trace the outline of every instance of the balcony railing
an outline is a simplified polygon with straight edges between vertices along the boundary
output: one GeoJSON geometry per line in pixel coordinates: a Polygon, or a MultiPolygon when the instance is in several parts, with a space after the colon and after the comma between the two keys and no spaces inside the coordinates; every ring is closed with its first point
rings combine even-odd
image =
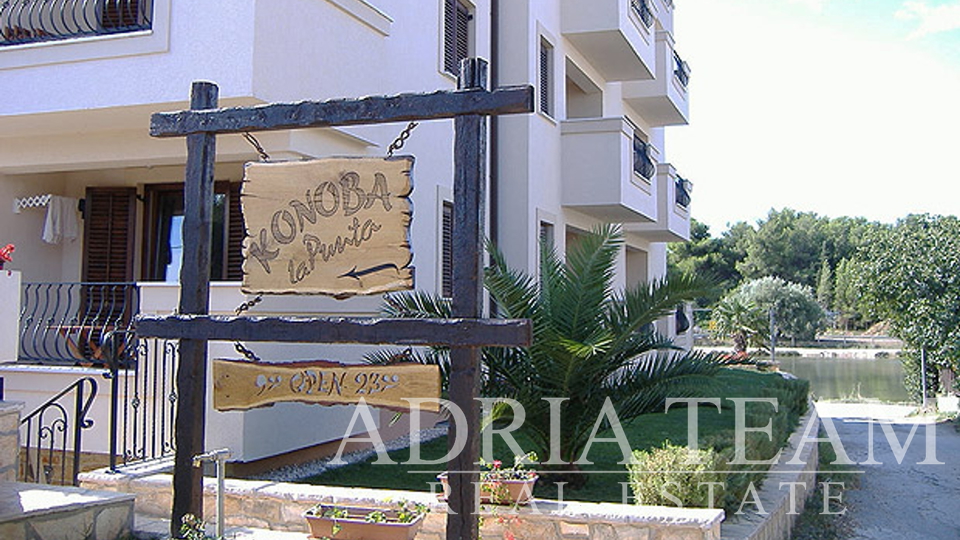
{"type": "Polygon", "coordinates": [[[0,46],[131,32],[151,29],[153,0],[0,0],[0,46]]]}
{"type": "Polygon", "coordinates": [[[104,340],[106,333],[130,330],[133,319],[139,310],[139,289],[135,283],[75,283],[27,283],[23,285],[20,319],[20,345],[19,360],[33,363],[105,366],[107,362],[104,340]]]}
{"type": "Polygon", "coordinates": [[[653,178],[656,170],[656,166],[653,160],[650,156],[650,145],[642,140],[638,137],[634,136],[633,148],[634,152],[633,166],[634,172],[649,180],[653,178]]]}
{"type": "Polygon", "coordinates": [[[674,74],[683,87],[688,87],[690,76],[690,69],[688,64],[675,52],[673,54],[675,68],[674,70],[674,74]]]}
{"type": "Polygon", "coordinates": [[[646,27],[651,27],[654,21],[654,17],[649,4],[648,0],[631,0],[631,7],[646,27]]]}
{"type": "Polygon", "coordinates": [[[675,183],[676,194],[675,196],[676,204],[684,208],[688,208],[691,202],[691,198],[692,184],[684,178],[677,176],[675,183]]]}

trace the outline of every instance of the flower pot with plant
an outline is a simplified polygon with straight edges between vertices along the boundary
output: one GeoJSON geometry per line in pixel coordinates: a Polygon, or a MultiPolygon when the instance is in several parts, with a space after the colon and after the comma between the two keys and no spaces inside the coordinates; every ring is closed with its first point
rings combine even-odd
{"type": "Polygon", "coordinates": [[[412,540],[420,529],[428,509],[423,504],[399,501],[393,509],[386,509],[318,504],[308,510],[304,515],[307,520],[312,538],[332,540],[412,540]]]}
{"type": "MultiPolygon", "coordinates": [[[[515,456],[513,466],[505,468],[500,460],[487,462],[481,458],[480,463],[480,502],[484,504],[503,504],[507,505],[526,504],[533,497],[533,489],[539,476],[536,472],[525,468],[526,463],[534,463],[538,460],[536,453],[532,452],[521,456],[515,456]]],[[[441,482],[444,492],[444,498],[450,498],[450,489],[447,473],[441,473],[437,478],[441,482]]]]}

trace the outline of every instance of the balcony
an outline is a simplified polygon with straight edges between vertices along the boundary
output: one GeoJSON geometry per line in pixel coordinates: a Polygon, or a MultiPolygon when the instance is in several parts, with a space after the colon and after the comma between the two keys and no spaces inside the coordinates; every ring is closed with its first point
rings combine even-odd
{"type": "Polygon", "coordinates": [[[687,180],[679,176],[673,166],[668,163],[657,164],[655,182],[657,190],[660,196],[657,202],[656,218],[651,223],[631,224],[624,227],[626,231],[640,234],[652,241],[661,242],[677,242],[689,240],[690,230],[690,211],[692,184],[687,180]]]}
{"type": "Polygon", "coordinates": [[[651,155],[653,149],[637,137],[633,126],[623,118],[595,118],[562,121],[562,205],[606,221],[629,223],[643,223],[655,220],[657,213],[658,185],[655,181],[657,167],[651,155]]]}
{"type": "Polygon", "coordinates": [[[623,83],[623,99],[649,122],[651,126],[658,127],[670,125],[686,125],[689,120],[689,101],[687,88],[690,78],[690,68],[675,51],[672,35],[668,32],[662,31],[656,33],[656,77],[651,81],[632,81],[623,83]]]}
{"type": "Polygon", "coordinates": [[[564,35],[607,81],[628,81],[649,79],[653,77],[655,61],[654,30],[656,23],[655,8],[650,0],[562,0],[562,30],[564,35]]]}
{"type": "Polygon", "coordinates": [[[100,36],[151,30],[153,11],[153,0],[65,0],[61,2],[45,0],[6,0],[0,4],[0,46],[6,46],[93,36],[100,36]]]}

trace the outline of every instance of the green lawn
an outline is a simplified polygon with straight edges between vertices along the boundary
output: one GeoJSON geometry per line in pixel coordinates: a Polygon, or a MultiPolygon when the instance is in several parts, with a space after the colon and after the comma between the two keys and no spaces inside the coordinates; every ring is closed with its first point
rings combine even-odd
{"type": "MultiPolygon", "coordinates": [[[[805,381],[787,381],[777,374],[725,368],[717,377],[717,390],[705,393],[703,397],[778,397],[781,411],[787,412],[774,422],[782,442],[789,434],[804,411],[808,386],[805,381]]],[[[375,457],[367,462],[344,467],[302,481],[312,484],[426,491],[444,466],[405,465],[409,458],[409,449],[389,453],[396,465],[373,464],[375,457]]],[[[587,457],[593,464],[582,467],[589,476],[586,486],[575,491],[567,487],[562,496],[568,500],[622,502],[628,477],[619,447],[616,443],[596,442],[587,457]]],[[[675,405],[666,413],[655,413],[642,416],[623,426],[632,449],[649,449],[658,447],[668,440],[675,444],[687,445],[687,408],[675,405]]],[[[735,417],[733,403],[724,399],[721,413],[708,404],[699,408],[699,443],[701,447],[712,446],[720,449],[732,445],[735,417]]],[[[765,426],[774,412],[770,404],[747,404],[747,425],[765,426]]],[[[442,457],[446,452],[447,439],[443,437],[421,445],[421,457],[428,460],[442,457]]],[[[536,486],[535,495],[542,498],[557,498],[557,488],[544,475],[536,486]]],[[[494,440],[494,457],[509,465],[514,460],[505,443],[497,436],[494,440]]],[[[754,455],[748,452],[748,459],[770,458],[774,451],[765,448],[757,450],[767,455],[754,455]]],[[[520,433],[515,438],[525,450],[528,443],[520,433]]],[[[748,438],[763,439],[762,435],[751,434],[748,438]]],[[[613,437],[609,433],[601,433],[599,437],[613,437]]]]}

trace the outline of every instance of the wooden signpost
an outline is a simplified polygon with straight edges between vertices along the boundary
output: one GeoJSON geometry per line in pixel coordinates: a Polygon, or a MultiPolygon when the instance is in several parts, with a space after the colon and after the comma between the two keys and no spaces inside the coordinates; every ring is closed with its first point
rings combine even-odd
{"type": "MultiPolygon", "coordinates": [[[[405,411],[410,409],[410,403],[403,398],[439,398],[441,387],[439,369],[436,365],[396,364],[387,366],[369,365],[346,365],[334,362],[318,361],[314,362],[264,363],[222,359],[213,361],[214,406],[215,410],[245,410],[289,401],[329,405],[357,404],[362,398],[367,405],[405,411]]],[[[428,402],[421,405],[423,410],[439,412],[439,402],[428,402]]]]}
{"type": "Polygon", "coordinates": [[[343,298],[355,295],[373,294],[413,288],[409,235],[412,156],[391,158],[334,158],[297,162],[246,164],[241,202],[247,234],[244,244],[243,292],[275,294],[325,294],[343,298]]]}
{"type": "MultiPolygon", "coordinates": [[[[470,58],[463,60],[457,89],[452,91],[218,109],[216,84],[194,82],[190,110],[152,115],[150,135],[157,137],[186,136],[188,153],[185,180],[184,256],[179,314],[163,317],[137,317],[137,336],[180,338],[177,378],[178,396],[171,532],[176,537],[182,517],[189,512],[202,517],[202,470],[193,466],[193,457],[204,452],[208,340],[280,341],[284,342],[434,345],[450,347],[449,400],[464,413],[464,421],[453,420],[448,437],[450,444],[465,442],[463,449],[448,462],[450,491],[446,539],[478,540],[479,406],[476,399],[482,347],[526,347],[533,337],[529,320],[482,319],[484,217],[487,116],[533,112],[535,92],[530,85],[487,90],[487,66],[484,60],[470,58]],[[432,120],[454,118],[453,319],[263,318],[208,316],[216,134],[432,120]]],[[[410,257],[396,247],[404,243],[410,210],[395,213],[402,226],[374,230],[373,223],[394,211],[394,195],[409,193],[408,189],[391,185],[391,178],[401,180],[412,161],[380,159],[372,168],[356,168],[356,178],[347,175],[352,167],[306,174],[297,190],[266,201],[283,182],[278,180],[266,190],[245,191],[244,198],[259,193],[264,202],[259,225],[248,222],[246,291],[292,292],[297,287],[340,296],[412,287],[406,272],[410,257]],[[312,226],[334,207],[334,191],[340,195],[337,211],[344,213],[329,237],[312,226]],[[367,256],[364,250],[389,231],[394,240],[378,254],[367,256]],[[376,172],[397,165],[378,182],[376,172]],[[300,242],[301,250],[287,252],[290,245],[300,242]],[[259,264],[264,275],[251,275],[259,264]],[[256,241],[261,257],[252,254],[256,241]],[[384,209],[383,216],[365,214],[384,209]]],[[[240,390],[223,390],[219,399],[244,393],[245,406],[258,406],[255,393],[292,392],[297,398],[335,392],[333,380],[339,381],[338,398],[360,388],[346,384],[352,372],[354,383],[376,372],[403,387],[407,366],[396,372],[378,368],[327,367],[329,378],[305,364],[281,372],[266,364],[240,375],[244,366],[216,363],[217,374],[240,382],[240,390]]],[[[267,166],[253,174],[274,170],[267,166]]],[[[434,386],[424,390],[435,396],[434,386]]],[[[401,391],[420,392],[412,387],[401,391]]]]}

